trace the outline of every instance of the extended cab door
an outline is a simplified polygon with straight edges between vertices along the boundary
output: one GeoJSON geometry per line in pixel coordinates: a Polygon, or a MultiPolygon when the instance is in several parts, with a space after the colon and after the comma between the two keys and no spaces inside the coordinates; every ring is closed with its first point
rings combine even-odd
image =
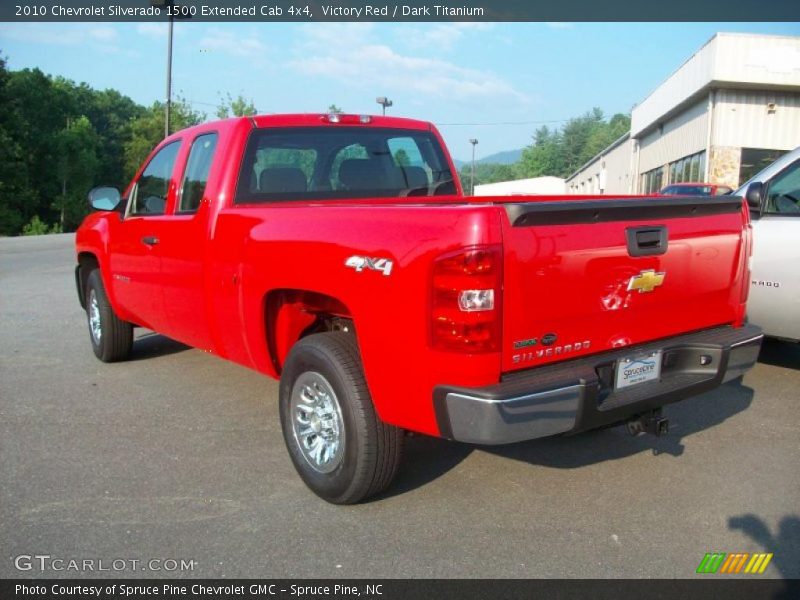
{"type": "Polygon", "coordinates": [[[751,322],[761,327],[767,335],[795,339],[800,339],[800,160],[796,160],[764,184],[765,188],[763,209],[760,217],[753,220],[753,249],[751,287],[748,305],[748,317],[751,322]]]}
{"type": "Polygon", "coordinates": [[[175,190],[173,173],[181,141],[176,139],[165,144],[156,151],[130,190],[125,214],[109,241],[109,261],[114,298],[120,307],[134,318],[136,323],[159,332],[165,331],[166,321],[160,281],[161,263],[159,248],[165,221],[166,208],[175,190]]]}
{"type": "Polygon", "coordinates": [[[206,308],[205,278],[211,208],[207,198],[207,187],[214,163],[218,139],[217,131],[201,132],[189,142],[188,156],[179,159],[177,188],[172,213],[163,223],[159,247],[161,260],[160,289],[162,294],[167,321],[162,333],[194,347],[208,350],[212,348],[208,315],[206,308]]]}

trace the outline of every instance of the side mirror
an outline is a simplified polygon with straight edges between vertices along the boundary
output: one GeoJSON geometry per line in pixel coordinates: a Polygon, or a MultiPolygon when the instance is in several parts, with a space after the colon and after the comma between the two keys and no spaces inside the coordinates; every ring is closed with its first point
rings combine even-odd
{"type": "Polygon", "coordinates": [[[747,203],[751,210],[759,211],[760,213],[763,197],[763,192],[764,186],[762,182],[752,182],[748,187],[745,196],[747,203]]]}
{"type": "Polygon", "coordinates": [[[88,195],[88,201],[93,210],[111,211],[115,210],[121,202],[121,196],[118,189],[111,187],[96,187],[91,190],[88,195]]]}

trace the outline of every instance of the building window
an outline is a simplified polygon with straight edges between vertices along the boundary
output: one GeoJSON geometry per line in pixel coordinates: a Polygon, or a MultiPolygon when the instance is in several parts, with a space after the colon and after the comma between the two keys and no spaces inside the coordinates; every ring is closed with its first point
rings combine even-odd
{"type": "Polygon", "coordinates": [[[751,148],[742,148],[739,175],[739,184],[748,180],[765,167],[775,161],[775,160],[786,152],[783,150],[757,149],[751,148]]]}
{"type": "Polygon", "coordinates": [[[669,164],[669,183],[696,182],[702,182],[705,176],[705,169],[706,153],[704,151],[684,157],[676,161],[669,164]]]}
{"type": "Polygon", "coordinates": [[[663,175],[664,171],[662,166],[644,173],[641,176],[641,190],[643,194],[650,194],[657,193],[662,188],[663,180],[663,175]]]}

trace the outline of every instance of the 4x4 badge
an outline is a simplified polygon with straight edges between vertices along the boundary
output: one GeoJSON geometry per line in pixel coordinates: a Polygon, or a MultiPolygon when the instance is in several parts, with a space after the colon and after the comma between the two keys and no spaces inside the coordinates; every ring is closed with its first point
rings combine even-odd
{"type": "Polygon", "coordinates": [[[389,276],[393,267],[393,261],[385,258],[373,258],[355,255],[348,258],[345,262],[346,267],[354,268],[358,273],[366,269],[373,270],[382,272],[384,276],[389,276]]]}

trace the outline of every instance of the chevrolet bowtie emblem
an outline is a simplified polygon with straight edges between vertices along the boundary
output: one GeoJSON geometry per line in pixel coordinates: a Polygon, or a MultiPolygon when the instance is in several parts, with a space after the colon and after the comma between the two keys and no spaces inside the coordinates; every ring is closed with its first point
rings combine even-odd
{"type": "Polygon", "coordinates": [[[649,270],[644,270],[638,275],[631,277],[627,289],[629,291],[635,290],[641,293],[651,292],[663,283],[665,276],[665,272],[656,273],[653,269],[649,270]]]}

